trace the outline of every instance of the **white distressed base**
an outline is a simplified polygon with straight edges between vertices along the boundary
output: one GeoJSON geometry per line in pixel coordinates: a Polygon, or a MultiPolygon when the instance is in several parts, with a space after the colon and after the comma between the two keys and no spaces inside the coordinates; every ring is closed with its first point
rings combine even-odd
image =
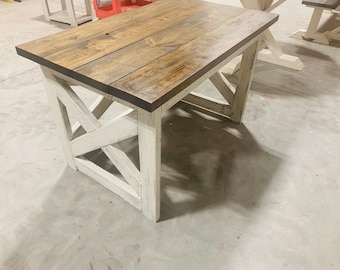
{"type": "MultiPolygon", "coordinates": [[[[42,66],[47,94],[68,165],[72,168],[80,171],[118,195],[139,210],[152,221],[157,221],[160,217],[160,177],[161,155],[161,119],[162,113],[181,100],[206,113],[224,117],[238,123],[241,122],[246,103],[253,72],[254,63],[257,51],[257,39],[241,48],[232,57],[244,51],[240,67],[240,75],[237,85],[233,86],[219,70],[229,59],[217,65],[200,78],[160,107],[153,111],[149,112],[130,104],[125,112],[103,124],[99,120],[115,100],[125,105],[127,103],[112,96],[100,93],[97,99],[88,108],[70,85],[82,84],[66,76],[42,66]],[[134,136],[138,136],[140,161],[138,169],[117,143],[134,136]],[[96,150],[101,150],[116,169],[120,172],[121,176],[117,176],[104,169],[88,159],[86,154],[96,150]],[[196,87],[206,79],[210,80],[223,97],[223,101],[192,92],[196,87]],[[76,123],[71,126],[69,118],[76,119],[76,123]]],[[[98,93],[96,89],[86,86],[89,90],[98,93]]]]}
{"type": "Polygon", "coordinates": [[[136,115],[132,109],[129,109],[124,113],[102,125],[98,120],[111,105],[112,101],[100,95],[89,108],[88,108],[70,86],[70,83],[58,77],[49,69],[42,67],[45,80],[46,89],[52,113],[54,117],[62,144],[68,165],[75,170],[79,170],[118,195],[138,209],[142,210],[141,201],[141,174],[134,164],[122,150],[117,143],[138,134],[136,115]],[[86,154],[98,149],[101,149],[123,177],[123,180],[100,167],[85,157],[86,154]],[[70,115],[78,121],[71,128],[70,119],[70,115]]]}

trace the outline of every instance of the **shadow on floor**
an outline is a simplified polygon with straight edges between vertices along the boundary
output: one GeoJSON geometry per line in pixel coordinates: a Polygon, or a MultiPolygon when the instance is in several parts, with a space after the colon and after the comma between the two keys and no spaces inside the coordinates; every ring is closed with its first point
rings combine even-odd
{"type": "MultiPolygon", "coordinates": [[[[162,143],[161,192],[162,201],[161,220],[166,220],[208,208],[226,204],[231,201],[242,209],[250,210],[260,199],[280,163],[280,158],[262,149],[244,125],[235,124],[230,121],[213,118],[193,110],[190,106],[183,104],[177,104],[163,116],[162,129],[162,143]]],[[[133,137],[120,144],[121,147],[139,169],[139,162],[138,143],[137,138],[133,137]]],[[[101,151],[95,151],[85,157],[90,159],[107,170],[119,177],[119,173],[117,170],[101,151]]]]}
{"type": "Polygon", "coordinates": [[[280,165],[281,158],[270,153],[261,148],[244,125],[235,124],[229,121],[210,118],[194,110],[189,105],[178,105],[170,111],[171,115],[165,118],[163,125],[162,142],[162,204],[161,219],[165,220],[209,208],[230,205],[242,213],[250,210],[257,205],[280,165]]]}
{"type": "Polygon", "coordinates": [[[36,21],[41,22],[55,26],[63,30],[69,29],[73,28],[68,24],[55,21],[47,21],[44,16],[45,15],[40,15],[42,16],[38,16],[33,18],[32,19],[36,21]]]}
{"type": "MultiPolygon", "coordinates": [[[[237,125],[225,120],[221,121],[196,112],[186,105],[178,104],[163,117],[161,183],[162,181],[161,206],[161,222],[155,224],[146,219],[139,211],[108,190],[82,174],[67,167],[58,178],[49,195],[45,194],[46,200],[38,210],[31,212],[24,225],[16,229],[17,248],[10,252],[3,266],[2,270],[24,269],[120,269],[123,263],[119,260],[129,254],[138,259],[140,244],[146,249],[151,246],[156,247],[159,239],[165,237],[160,228],[176,224],[178,217],[208,210],[210,215],[218,215],[217,209],[226,209],[245,217],[255,211],[278,169],[282,161],[280,157],[262,148],[244,125],[237,125]],[[98,263],[109,265],[104,268],[98,263]]],[[[137,162],[138,158],[138,149],[135,137],[122,145],[137,162]]],[[[124,262],[132,267],[139,261],[124,262]]]]}
{"type": "MultiPolygon", "coordinates": [[[[340,78],[338,75],[340,72],[340,67],[331,56],[323,53],[308,46],[308,42],[303,42],[305,46],[301,45],[296,46],[291,44],[280,43],[280,46],[285,53],[299,57],[305,67],[300,71],[261,61],[257,61],[250,90],[265,96],[272,97],[270,96],[282,97],[286,96],[288,98],[292,97],[303,98],[326,96],[332,96],[336,95],[336,91],[340,82],[340,78]],[[325,80],[325,73],[339,80],[325,80]],[[311,78],[313,79],[306,80],[306,78],[311,78]]],[[[238,72],[231,76],[227,76],[227,79],[231,82],[235,84],[237,81],[238,72]]],[[[317,46],[325,46],[323,45],[314,45],[317,46]]]]}

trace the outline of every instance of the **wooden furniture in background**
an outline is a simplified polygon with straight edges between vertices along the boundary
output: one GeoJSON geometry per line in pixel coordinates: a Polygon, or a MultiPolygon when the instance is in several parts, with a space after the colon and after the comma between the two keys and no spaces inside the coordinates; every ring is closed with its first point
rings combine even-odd
{"type": "Polygon", "coordinates": [[[188,103],[202,111],[228,118],[237,123],[241,122],[251,81],[258,41],[262,33],[278,19],[278,15],[195,0],[163,0],[153,4],[101,20],[17,46],[17,53],[40,64],[43,72],[48,97],[62,143],[68,165],[75,170],[79,170],[114,192],[139,209],[151,220],[158,221],[160,214],[161,125],[161,114],[181,100],[188,103]],[[240,53],[243,53],[238,84],[234,88],[218,70],[240,53]],[[138,135],[140,164],[134,164],[118,144],[119,141],[138,135]],[[114,175],[87,158],[86,154],[97,149],[101,150],[118,170],[122,177],[114,175]],[[226,101],[219,100],[192,92],[196,87],[209,78],[226,101]],[[103,124],[98,120],[113,102],[118,102],[127,106],[126,112],[103,124]],[[98,99],[88,108],[70,85],[78,84],[98,94],[98,99]],[[70,117],[78,119],[76,124],[70,126],[70,117]]]}
{"type": "MultiPolygon", "coordinates": [[[[258,58],[259,60],[267,62],[289,68],[297,70],[302,70],[304,66],[298,57],[285,54],[283,52],[272,34],[268,28],[264,33],[258,48],[259,49],[258,58]]],[[[243,6],[246,8],[270,12],[277,7],[287,0],[240,0],[243,6]]],[[[222,72],[226,74],[231,75],[235,73],[238,69],[241,61],[242,54],[234,59],[224,67],[223,66],[222,72]]]]}
{"type": "Polygon", "coordinates": [[[92,13],[91,1],[89,0],[84,0],[85,6],[85,13],[82,13],[75,10],[73,0],[61,0],[60,2],[61,6],[61,10],[60,10],[56,12],[51,12],[49,5],[48,0],[42,0],[42,5],[45,19],[48,21],[55,21],[63,23],[69,24],[74,27],[78,26],[78,25],[92,20],[92,16],[91,11],[92,13]]]}
{"type": "Polygon", "coordinates": [[[325,10],[332,12],[334,15],[334,17],[338,17],[340,13],[340,0],[308,0],[302,1],[302,5],[303,4],[314,9],[313,13],[308,26],[307,30],[300,30],[290,35],[291,37],[298,38],[323,44],[328,45],[331,40],[340,40],[340,20],[337,20],[337,25],[333,28],[327,26],[328,30],[323,32],[319,31],[319,26],[322,15],[325,10]]]}

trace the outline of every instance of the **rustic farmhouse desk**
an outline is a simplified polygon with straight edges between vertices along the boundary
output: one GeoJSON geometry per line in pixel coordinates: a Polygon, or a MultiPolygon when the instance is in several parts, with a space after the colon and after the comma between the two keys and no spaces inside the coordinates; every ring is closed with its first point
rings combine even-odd
{"type": "Polygon", "coordinates": [[[114,16],[17,46],[18,54],[39,63],[42,69],[51,109],[55,119],[67,161],[69,166],[84,173],[114,192],[139,209],[151,220],[158,221],[160,213],[161,117],[162,113],[178,102],[182,100],[207,111],[227,117],[236,122],[240,122],[244,108],[251,79],[257,43],[262,33],[279,18],[275,15],[265,12],[232,7],[196,0],[160,0],[154,4],[114,16]],[[218,70],[243,51],[243,55],[238,86],[233,87],[218,70]],[[119,178],[87,159],[85,154],[100,148],[120,172],[124,179],[119,178]],[[136,166],[116,143],[137,134],[139,143],[140,166],[136,166]],[[223,102],[191,92],[196,87],[209,78],[227,102],[223,102]],[[119,102],[130,108],[122,115],[103,124],[98,120],[113,102],[119,102]],[[98,94],[98,99],[88,108],[72,88],[73,84],[78,84],[98,94]],[[71,127],[69,116],[76,117],[78,122],[71,127]]]}

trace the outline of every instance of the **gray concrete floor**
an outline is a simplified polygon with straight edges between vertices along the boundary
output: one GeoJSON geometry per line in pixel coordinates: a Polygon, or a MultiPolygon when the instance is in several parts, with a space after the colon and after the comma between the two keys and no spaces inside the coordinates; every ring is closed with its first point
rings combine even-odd
{"type": "MultiPolygon", "coordinates": [[[[326,46],[288,38],[289,33],[306,27],[311,11],[297,1],[288,1],[275,11],[280,14],[280,21],[271,29],[285,53],[299,56],[306,66],[301,72],[261,62],[257,63],[243,125],[209,119],[183,106],[178,106],[164,119],[162,147],[162,190],[161,221],[154,225],[127,203],[87,177],[66,167],[63,155],[44,91],[41,75],[37,65],[16,55],[14,45],[66,29],[68,26],[44,21],[39,0],[24,0],[20,3],[0,1],[0,226],[0,270],[91,269],[203,269],[253,270],[276,269],[340,269],[340,76],[340,51],[338,43],[326,46]]],[[[136,140],[127,143],[130,152],[136,151],[136,140]]],[[[206,82],[199,90],[211,92],[211,86],[206,82]]],[[[224,3],[239,5],[236,0],[229,0],[224,3]]]]}

